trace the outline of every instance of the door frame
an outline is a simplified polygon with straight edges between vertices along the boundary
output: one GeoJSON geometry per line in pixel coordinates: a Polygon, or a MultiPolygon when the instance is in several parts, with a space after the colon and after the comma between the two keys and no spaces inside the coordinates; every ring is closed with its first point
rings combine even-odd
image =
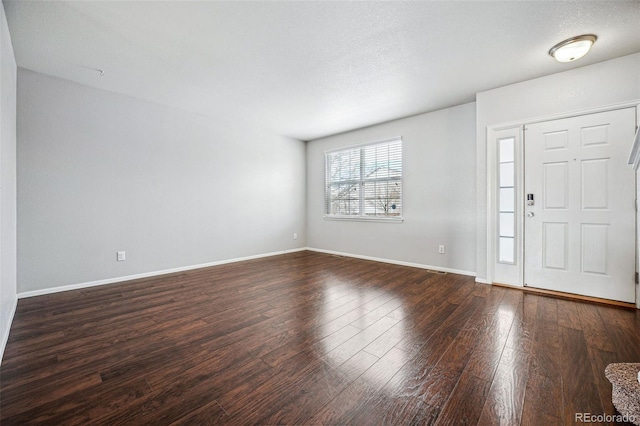
{"type": "MultiPolygon", "coordinates": [[[[537,117],[510,122],[487,126],[486,131],[486,198],[487,214],[486,218],[487,279],[488,283],[502,284],[515,287],[524,287],[524,245],[523,241],[524,225],[524,151],[523,147],[524,127],[528,125],[548,121],[628,108],[632,107],[636,109],[636,126],[640,126],[640,100],[634,100],[605,106],[537,117]],[[497,250],[497,212],[496,203],[498,198],[497,189],[497,181],[498,177],[497,168],[497,146],[495,142],[499,133],[503,133],[511,130],[516,137],[516,208],[517,212],[516,217],[516,263],[513,267],[518,269],[509,275],[518,279],[504,280],[504,274],[496,270],[497,250]]],[[[636,272],[638,272],[640,260],[638,246],[639,233],[638,225],[639,219],[636,213],[635,223],[636,231],[635,257],[636,261],[636,272]]],[[[636,283],[636,307],[640,310],[640,292],[636,283]]],[[[640,188],[636,188],[636,194],[640,188]]]]}

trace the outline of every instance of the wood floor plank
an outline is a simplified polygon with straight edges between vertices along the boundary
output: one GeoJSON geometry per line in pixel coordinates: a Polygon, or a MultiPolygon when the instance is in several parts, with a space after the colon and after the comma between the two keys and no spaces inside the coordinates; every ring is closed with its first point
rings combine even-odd
{"type": "MultiPolygon", "coordinates": [[[[443,425],[476,424],[482,424],[480,417],[491,386],[491,382],[477,377],[472,374],[467,374],[461,376],[447,403],[440,412],[434,424],[443,425]]],[[[434,408],[430,408],[433,414],[437,411],[434,408]]]]}
{"type": "Polygon", "coordinates": [[[39,406],[55,400],[60,399],[70,394],[84,391],[102,383],[100,375],[96,372],[87,372],[89,373],[75,375],[62,378],[56,381],[43,380],[37,383],[31,383],[21,386],[16,386],[9,395],[3,394],[2,403],[2,416],[8,418],[25,412],[32,406],[39,406]]]}
{"type": "MultiPolygon", "coordinates": [[[[262,424],[301,423],[313,415],[320,408],[341,392],[355,378],[339,370],[332,367],[317,359],[312,363],[306,358],[305,367],[293,370],[286,367],[260,385],[252,392],[239,398],[226,395],[219,400],[221,404],[228,412],[233,413],[231,419],[247,421],[253,424],[262,424]],[[287,399],[283,399],[282,395],[287,395],[287,399]]],[[[362,363],[358,365],[361,369],[360,373],[367,368],[367,364],[362,363]]],[[[353,367],[349,367],[349,371],[353,372],[353,367]]]]}
{"type": "Polygon", "coordinates": [[[215,399],[212,402],[192,412],[188,413],[177,421],[170,423],[172,425],[195,425],[193,424],[202,425],[214,425],[223,424],[229,421],[229,416],[215,399]]]}
{"type": "Polygon", "coordinates": [[[10,425],[39,423],[73,425],[152,424],[515,424],[573,424],[575,411],[612,414],[611,387],[602,372],[608,363],[640,360],[639,311],[565,300],[477,283],[470,277],[452,274],[436,274],[420,269],[305,251],[19,300],[0,371],[0,423],[10,425]]]}
{"type": "Polygon", "coordinates": [[[531,352],[533,347],[534,341],[535,330],[537,322],[537,313],[539,296],[534,295],[527,293],[523,293],[521,303],[515,314],[513,325],[506,343],[506,347],[531,352]]]}
{"type": "MultiPolygon", "coordinates": [[[[407,353],[395,347],[374,363],[354,381],[349,384],[340,394],[335,397],[335,401],[329,403],[308,421],[312,424],[362,424],[371,414],[369,407],[377,405],[378,393],[386,384],[408,360],[407,353]]],[[[367,354],[365,351],[358,354],[367,354]]]]}
{"type": "Polygon", "coordinates": [[[633,360],[640,349],[640,333],[637,332],[640,330],[640,323],[635,321],[638,317],[639,310],[633,311],[622,309],[618,312],[607,307],[596,307],[596,308],[603,323],[599,323],[606,331],[607,342],[608,346],[605,347],[601,342],[594,342],[591,346],[599,348],[609,348],[604,350],[613,354],[616,362],[635,362],[633,360]]]}
{"type": "MultiPolygon", "coordinates": [[[[407,327],[411,327],[413,325],[405,321],[400,320],[388,330],[366,346],[363,350],[378,357],[382,357],[389,351],[394,348],[394,346],[405,338],[407,331],[407,327]]],[[[387,316],[395,321],[398,318],[394,316],[387,316]]]]}
{"type": "MultiPolygon", "coordinates": [[[[416,356],[420,357],[422,361],[408,363],[384,388],[395,396],[392,400],[385,397],[374,406],[381,407],[376,413],[382,418],[389,419],[389,412],[405,419],[411,410],[415,413],[411,421],[418,424],[435,422],[446,400],[451,402],[450,406],[455,406],[457,401],[451,401],[450,397],[452,391],[461,378],[472,347],[476,344],[482,328],[477,326],[485,316],[497,312],[497,306],[504,295],[504,291],[497,291],[491,297],[489,302],[480,310],[482,303],[474,304],[486,299],[476,296],[468,298],[454,311],[449,314],[442,326],[442,333],[434,335],[434,339],[429,341],[416,356]],[[462,312],[467,312],[466,316],[458,316],[462,312]]],[[[470,293],[488,295],[485,291],[470,293]]]]}
{"type": "Polygon", "coordinates": [[[122,385],[114,385],[102,384],[92,390],[89,398],[83,398],[73,394],[50,402],[18,416],[9,418],[7,424],[26,424],[40,422],[53,425],[68,424],[84,425],[93,423],[98,419],[104,419],[108,412],[114,413],[133,412],[134,404],[151,393],[149,386],[143,378],[136,381],[122,385]]]}
{"type": "Polygon", "coordinates": [[[596,385],[584,335],[582,331],[560,327],[562,350],[562,357],[563,395],[565,403],[565,423],[569,424],[575,420],[575,413],[604,413],[604,411],[596,385]]]}
{"type": "Polygon", "coordinates": [[[375,322],[332,350],[328,351],[324,359],[331,365],[339,366],[345,362],[358,352],[362,350],[376,339],[394,326],[399,321],[395,319],[387,317],[383,317],[375,322]]]}
{"type": "Polygon", "coordinates": [[[580,323],[580,329],[583,330],[583,335],[585,342],[589,345],[605,351],[612,351],[614,347],[608,328],[600,316],[597,306],[593,304],[583,303],[576,303],[575,305],[580,323]]]}
{"type": "Polygon", "coordinates": [[[563,379],[561,358],[560,337],[558,329],[558,320],[556,299],[545,297],[539,297],[537,305],[533,344],[531,354],[523,407],[522,424],[531,425],[547,424],[551,425],[564,424],[565,418],[565,403],[563,393],[563,379]]]}
{"type": "Polygon", "coordinates": [[[579,313],[575,302],[562,299],[557,299],[556,301],[558,309],[558,325],[562,327],[575,329],[578,330],[583,330],[579,313]]]}
{"type": "Polygon", "coordinates": [[[528,372],[530,360],[530,353],[516,349],[505,348],[490,388],[479,420],[479,424],[520,424],[528,377],[528,372]]]}

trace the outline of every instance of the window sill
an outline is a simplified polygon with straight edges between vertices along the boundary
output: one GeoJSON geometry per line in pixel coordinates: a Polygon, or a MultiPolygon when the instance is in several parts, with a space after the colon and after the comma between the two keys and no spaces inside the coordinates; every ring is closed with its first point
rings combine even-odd
{"type": "Polygon", "coordinates": [[[324,218],[325,220],[336,221],[343,221],[366,222],[375,222],[398,223],[402,223],[404,219],[401,217],[390,217],[386,218],[378,217],[349,216],[329,216],[325,215],[324,218]]]}

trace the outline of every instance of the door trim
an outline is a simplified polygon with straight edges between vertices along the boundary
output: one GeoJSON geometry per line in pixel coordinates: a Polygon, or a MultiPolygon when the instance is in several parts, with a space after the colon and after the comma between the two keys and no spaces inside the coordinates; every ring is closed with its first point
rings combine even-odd
{"type": "MultiPolygon", "coordinates": [[[[497,250],[495,242],[496,225],[496,210],[494,205],[497,199],[496,187],[497,175],[497,157],[495,141],[496,132],[517,128],[519,129],[519,139],[521,144],[524,126],[541,122],[580,116],[628,108],[632,107],[636,108],[637,125],[640,125],[640,99],[631,101],[607,105],[595,108],[589,108],[561,113],[535,117],[531,118],[487,126],[486,131],[486,210],[486,227],[487,279],[488,283],[493,283],[495,276],[495,261],[497,250]]],[[[519,247],[518,252],[517,263],[520,267],[519,279],[517,283],[509,283],[514,286],[524,288],[524,258],[523,247],[519,247]]],[[[519,175],[523,173],[523,155],[521,155],[515,172],[519,175]]],[[[522,188],[517,189],[520,196],[516,201],[521,208],[524,204],[522,188]]],[[[640,310],[640,292],[636,283],[636,307],[640,310]]],[[[636,215],[636,233],[638,233],[638,215],[636,215]]],[[[636,244],[636,260],[640,253],[636,244]]],[[[518,245],[522,245],[523,238],[521,234],[518,245]]],[[[524,222],[521,214],[517,221],[524,222]]],[[[635,268],[638,272],[638,260],[635,268]]],[[[521,179],[518,186],[523,184],[521,179]]]]}

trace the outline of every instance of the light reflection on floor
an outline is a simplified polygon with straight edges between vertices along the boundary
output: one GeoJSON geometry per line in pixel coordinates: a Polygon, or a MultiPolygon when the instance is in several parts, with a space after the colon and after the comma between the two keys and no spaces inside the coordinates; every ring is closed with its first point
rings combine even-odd
{"type": "MultiPolygon", "coordinates": [[[[395,377],[392,382],[383,374],[366,374],[378,363],[382,363],[381,358],[402,338],[407,336],[405,328],[407,319],[402,305],[390,294],[375,288],[359,288],[346,282],[341,281],[336,277],[325,286],[323,301],[323,307],[320,311],[320,335],[325,337],[321,339],[318,354],[328,365],[355,380],[359,377],[370,381],[371,388],[383,388],[387,383],[402,383],[402,377],[395,377]],[[394,303],[385,309],[385,303],[394,303]],[[392,334],[387,332],[393,328],[392,334]]],[[[408,360],[406,352],[395,350],[394,361],[403,364],[408,360]]],[[[404,370],[400,369],[397,375],[402,375],[404,370]]],[[[395,391],[387,386],[389,392],[395,391]]]]}

